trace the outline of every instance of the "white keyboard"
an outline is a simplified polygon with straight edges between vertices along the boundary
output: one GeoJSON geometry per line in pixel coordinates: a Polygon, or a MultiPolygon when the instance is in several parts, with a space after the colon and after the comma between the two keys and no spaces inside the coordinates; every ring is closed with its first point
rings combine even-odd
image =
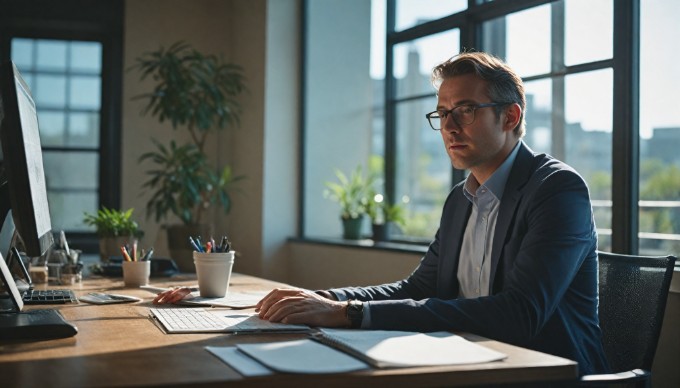
{"type": "Polygon", "coordinates": [[[274,323],[261,319],[254,313],[237,313],[228,310],[196,308],[150,308],[151,315],[160,322],[168,333],[195,333],[218,332],[232,333],[237,332],[256,332],[263,331],[286,332],[297,332],[309,330],[309,326],[274,323]]]}

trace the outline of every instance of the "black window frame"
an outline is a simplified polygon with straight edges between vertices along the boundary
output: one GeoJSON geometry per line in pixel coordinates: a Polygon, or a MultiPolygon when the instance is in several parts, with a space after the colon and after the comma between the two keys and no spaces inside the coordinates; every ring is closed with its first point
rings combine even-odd
{"type": "MultiPolygon", "coordinates": [[[[10,59],[11,41],[14,38],[96,41],[102,44],[101,105],[100,130],[98,185],[99,207],[119,208],[121,187],[121,132],[122,102],[124,0],[114,0],[99,2],[76,0],[0,0],[0,60],[10,59]]],[[[88,253],[98,252],[98,238],[94,232],[67,231],[67,235],[71,244],[88,253]]],[[[53,151],[78,151],[77,147],[65,149],[57,147],[43,147],[43,149],[53,151]]]]}

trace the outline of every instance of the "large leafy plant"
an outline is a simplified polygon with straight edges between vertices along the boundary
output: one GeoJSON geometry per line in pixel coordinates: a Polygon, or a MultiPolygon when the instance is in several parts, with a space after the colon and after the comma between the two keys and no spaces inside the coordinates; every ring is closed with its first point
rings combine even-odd
{"type": "Polygon", "coordinates": [[[142,186],[152,192],[146,207],[148,217],[153,213],[157,222],[172,214],[176,215],[185,224],[199,224],[205,211],[213,205],[219,204],[227,214],[231,207],[230,189],[232,184],[243,177],[233,176],[230,166],[216,167],[211,166],[204,152],[204,147],[210,133],[239,124],[241,109],[237,98],[245,89],[244,78],[241,68],[235,64],[225,63],[217,56],[204,54],[182,42],[177,42],[166,49],[162,47],[158,50],[140,56],[133,68],[141,72],[141,79],[151,78],[155,83],[153,91],[134,97],[147,102],[142,114],[150,114],[161,122],[169,121],[173,129],[184,128],[189,132],[192,140],[190,144],[178,145],[172,140],[168,148],[154,139],[156,150],[142,154],[139,162],[148,161],[155,163],[156,167],[146,172],[150,177],[142,186]]]}

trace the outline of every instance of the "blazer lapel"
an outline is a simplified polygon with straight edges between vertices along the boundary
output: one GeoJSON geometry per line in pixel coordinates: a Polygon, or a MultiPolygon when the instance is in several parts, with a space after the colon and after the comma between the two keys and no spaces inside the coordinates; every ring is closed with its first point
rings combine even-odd
{"type": "Polygon", "coordinates": [[[457,234],[450,235],[451,239],[440,237],[440,257],[441,255],[438,288],[438,293],[441,298],[454,298],[458,296],[458,282],[456,277],[459,260],[461,246],[465,229],[471,210],[471,204],[463,194],[463,186],[461,185],[456,188],[454,204],[451,208],[453,211],[453,215],[446,215],[451,218],[447,230],[457,234]]]}
{"type": "Polygon", "coordinates": [[[520,201],[522,194],[521,189],[528,180],[533,172],[532,164],[533,158],[533,151],[520,140],[521,144],[506,184],[499,210],[493,242],[491,263],[489,285],[489,293],[494,294],[494,283],[504,242],[508,233],[515,211],[520,201]]]}

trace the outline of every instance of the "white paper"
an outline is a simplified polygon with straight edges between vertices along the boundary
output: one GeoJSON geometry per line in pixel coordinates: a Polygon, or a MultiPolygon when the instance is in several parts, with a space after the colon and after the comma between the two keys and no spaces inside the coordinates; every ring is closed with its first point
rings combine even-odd
{"type": "Polygon", "coordinates": [[[246,377],[269,375],[275,373],[261,364],[257,361],[241,352],[235,346],[227,347],[222,347],[206,346],[205,349],[233,368],[242,375],[246,377]]]}
{"type": "Polygon", "coordinates": [[[332,373],[341,373],[359,370],[368,369],[368,365],[361,361],[344,353],[310,339],[303,339],[299,340],[268,343],[240,344],[236,346],[242,351],[271,369],[281,372],[290,373],[317,374],[332,373]]]}
{"type": "Polygon", "coordinates": [[[233,309],[252,308],[269,292],[229,292],[225,297],[217,298],[210,298],[200,297],[200,292],[192,292],[191,297],[182,300],[175,304],[190,305],[222,307],[235,308],[233,309]]]}
{"type": "Polygon", "coordinates": [[[506,355],[469,341],[459,336],[449,332],[422,333],[412,332],[373,330],[319,329],[325,339],[319,338],[323,343],[335,343],[334,346],[354,354],[366,356],[361,359],[371,360],[374,366],[383,367],[399,367],[422,366],[468,364],[489,362],[505,359],[506,355]]]}

